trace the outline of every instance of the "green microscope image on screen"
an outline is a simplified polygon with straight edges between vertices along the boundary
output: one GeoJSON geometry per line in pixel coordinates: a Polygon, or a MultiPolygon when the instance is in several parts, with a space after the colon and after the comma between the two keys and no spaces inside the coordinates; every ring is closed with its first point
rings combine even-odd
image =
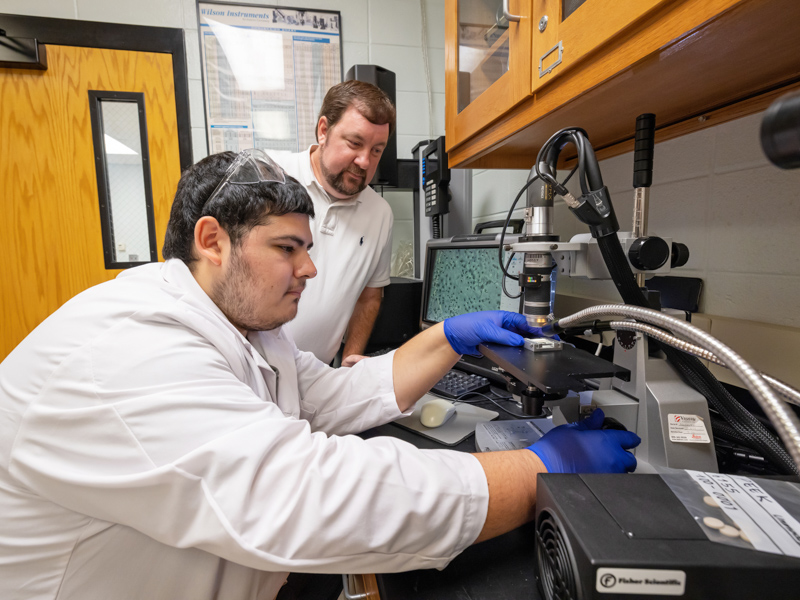
{"type": "Polygon", "coordinates": [[[440,321],[453,316],[469,312],[499,309],[502,295],[501,282],[501,275],[496,248],[453,249],[437,249],[434,258],[434,262],[430,274],[430,288],[426,314],[426,318],[431,321],[440,321]]]}

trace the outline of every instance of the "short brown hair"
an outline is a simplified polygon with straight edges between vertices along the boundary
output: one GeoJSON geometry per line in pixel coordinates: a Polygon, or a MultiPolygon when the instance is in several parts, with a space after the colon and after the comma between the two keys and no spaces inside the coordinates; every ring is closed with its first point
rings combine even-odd
{"type": "Polygon", "coordinates": [[[355,80],[350,80],[334,85],[328,90],[319,113],[315,134],[319,142],[318,133],[319,121],[322,117],[326,117],[329,129],[333,127],[341,118],[344,113],[350,106],[354,106],[359,113],[372,123],[378,125],[389,124],[389,137],[395,131],[396,110],[387,94],[377,87],[369,83],[355,80]]]}

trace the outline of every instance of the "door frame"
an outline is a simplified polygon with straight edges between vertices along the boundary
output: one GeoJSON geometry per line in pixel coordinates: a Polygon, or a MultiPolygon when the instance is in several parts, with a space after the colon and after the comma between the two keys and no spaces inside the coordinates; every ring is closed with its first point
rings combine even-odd
{"type": "Polygon", "coordinates": [[[157,27],[17,15],[0,13],[0,28],[5,30],[7,36],[35,38],[43,44],[171,54],[172,60],[175,96],[180,169],[184,171],[193,164],[187,63],[184,29],[157,27]]]}

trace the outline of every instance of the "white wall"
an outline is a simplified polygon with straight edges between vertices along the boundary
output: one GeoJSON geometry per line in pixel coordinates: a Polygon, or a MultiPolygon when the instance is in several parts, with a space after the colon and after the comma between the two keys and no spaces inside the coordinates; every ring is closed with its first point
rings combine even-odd
{"type": "MultiPolygon", "coordinates": [[[[688,245],[691,256],[686,266],[674,271],[674,275],[702,278],[704,282],[700,311],[709,314],[795,327],[800,327],[800,263],[796,256],[800,231],[800,170],[784,171],[770,164],[760,149],[759,132],[762,112],[656,145],[654,160],[654,181],[651,192],[649,233],[665,235],[688,245]]],[[[516,193],[526,180],[525,172],[475,171],[473,186],[473,220],[488,220],[505,215],[516,193]]],[[[633,202],[632,172],[634,155],[629,153],[600,162],[600,166],[622,229],[630,231],[633,202]]],[[[611,283],[564,279],[558,283],[560,293],[618,301],[618,294],[611,283]]],[[[556,206],[555,230],[564,239],[587,230],[568,210],[562,202],[556,206]]]]}
{"type": "MultiPolygon", "coordinates": [[[[674,271],[675,275],[701,278],[705,282],[699,311],[709,314],[800,328],[800,263],[795,255],[800,233],[800,170],[784,171],[770,164],[760,148],[759,129],[762,117],[760,113],[656,145],[654,160],[654,181],[651,191],[649,231],[688,244],[691,254],[687,265],[674,271]]],[[[609,189],[622,228],[630,231],[633,200],[632,173],[633,157],[631,153],[600,162],[604,180],[609,189]]],[[[571,280],[562,291],[582,296],[599,295],[607,299],[618,299],[614,286],[571,280]]],[[[556,229],[567,236],[584,230],[563,204],[557,211],[556,229]]]]}
{"type": "MultiPolygon", "coordinates": [[[[705,279],[701,310],[714,315],[800,327],[800,262],[795,259],[796,236],[800,233],[800,171],[782,171],[770,165],[762,154],[758,140],[759,114],[656,145],[649,231],[669,236],[688,245],[692,254],[688,265],[676,273],[705,279]]],[[[398,157],[411,158],[410,149],[421,139],[444,134],[444,0],[309,0],[306,7],[341,10],[342,18],[344,70],[357,63],[375,63],[397,73],[398,135],[398,157]],[[422,29],[424,5],[431,87],[426,79],[422,29]]],[[[42,16],[182,28],[186,31],[194,155],[195,161],[206,155],[205,134],[195,0],[3,0],[2,12],[42,16]]],[[[474,222],[502,218],[527,175],[524,171],[481,171],[473,173],[473,217],[474,222]]],[[[632,203],[632,154],[603,161],[601,167],[623,228],[628,228],[632,203]]],[[[595,282],[561,281],[561,293],[617,299],[611,286],[595,282]]],[[[407,237],[411,219],[407,196],[386,194],[396,210],[399,238],[407,237]]],[[[562,204],[557,210],[556,230],[564,239],[583,229],[562,204]]],[[[281,0],[262,3],[295,6],[298,0],[281,0]]]]}
{"type": "MultiPolygon", "coordinates": [[[[305,3],[294,0],[248,0],[244,3],[339,10],[342,14],[343,72],[354,64],[376,64],[396,72],[398,120],[398,158],[411,158],[411,148],[423,138],[444,135],[444,0],[424,0],[431,84],[428,88],[423,59],[422,13],[420,0],[309,0],[305,3]]],[[[25,15],[154,26],[184,28],[186,37],[194,161],[207,156],[196,5],[195,0],[23,0],[2,0],[0,12],[25,15]]]]}

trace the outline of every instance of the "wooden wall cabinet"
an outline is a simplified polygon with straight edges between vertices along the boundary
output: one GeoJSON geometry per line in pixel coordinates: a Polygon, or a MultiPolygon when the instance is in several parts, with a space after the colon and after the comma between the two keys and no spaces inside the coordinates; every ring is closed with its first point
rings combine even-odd
{"type": "Polygon", "coordinates": [[[564,126],[584,127],[601,159],[632,150],[635,117],[648,111],[657,114],[657,142],[765,109],[778,96],[800,87],[800,57],[795,40],[800,34],[800,3],[795,0],[524,0],[511,1],[509,10],[522,18],[506,25],[510,46],[507,70],[495,80],[487,80],[464,102],[464,72],[475,66],[464,46],[478,5],[491,5],[493,0],[446,0],[446,139],[451,168],[530,168],[543,141],[564,126]]]}
{"type": "Polygon", "coordinates": [[[488,123],[501,117],[531,94],[531,35],[532,25],[530,0],[509,0],[509,13],[521,15],[520,22],[507,21],[502,15],[503,0],[447,0],[446,39],[446,139],[463,140],[474,135],[488,123]]]}

